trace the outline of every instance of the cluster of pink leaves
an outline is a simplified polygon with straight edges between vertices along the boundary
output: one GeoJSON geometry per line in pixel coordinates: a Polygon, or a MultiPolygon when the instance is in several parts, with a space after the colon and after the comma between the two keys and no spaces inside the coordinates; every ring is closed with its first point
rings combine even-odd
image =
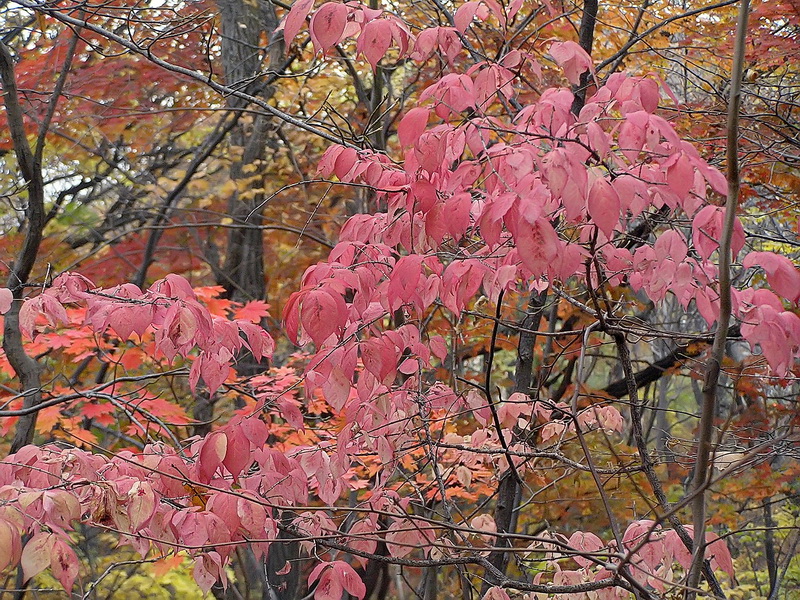
{"type": "MultiPolygon", "coordinates": [[[[225,566],[237,545],[247,543],[260,558],[278,538],[278,527],[286,527],[283,509],[294,509],[289,531],[303,539],[301,546],[309,553],[320,554],[315,540],[346,540],[357,557],[373,554],[380,539],[384,539],[393,556],[402,557],[421,546],[429,546],[435,537],[433,524],[409,520],[408,503],[392,491],[376,492],[356,508],[365,513],[343,532],[324,510],[309,508],[309,489],[313,480],[326,503],[333,505],[342,489],[331,497],[324,487],[332,480],[340,485],[352,459],[343,454],[328,454],[322,447],[297,447],[287,454],[268,446],[269,427],[259,418],[238,416],[204,438],[191,440],[179,451],[163,444],[150,444],[141,453],[121,452],[110,458],[76,449],[27,446],[0,463],[0,570],[21,562],[26,581],[48,567],[67,590],[71,590],[79,571],[79,560],[70,545],[69,533],[77,520],[115,532],[144,557],[153,549],[159,554],[182,550],[194,558],[194,577],[205,592],[217,581],[226,584],[225,566]],[[381,532],[379,514],[394,520],[381,532]]],[[[366,589],[350,564],[339,560],[322,561],[310,574],[309,583],[317,582],[316,600],[339,600],[343,589],[360,598],[366,589]]]]}
{"type": "MultiPolygon", "coordinates": [[[[344,529],[330,518],[325,510],[306,509],[310,480],[342,476],[330,457],[318,448],[298,448],[289,456],[267,446],[268,426],[258,418],[238,417],[203,439],[195,439],[179,452],[162,444],[149,445],[141,453],[122,452],[110,458],[76,449],[27,446],[0,464],[0,569],[20,562],[27,580],[48,567],[67,590],[71,590],[80,569],[68,534],[77,520],[114,532],[145,557],[153,549],[160,555],[181,549],[194,558],[194,577],[205,591],[217,581],[226,582],[225,565],[238,544],[248,543],[259,558],[278,540],[278,529],[288,527],[309,554],[323,553],[325,539],[345,545],[361,563],[376,550],[377,542],[383,538],[392,557],[403,558],[419,547],[428,552],[438,545],[439,555],[456,555],[444,538],[434,544],[440,533],[435,523],[407,514],[408,501],[389,490],[377,491],[354,508],[365,515],[344,529]],[[287,527],[282,510],[294,508],[296,516],[287,527]],[[379,515],[391,524],[383,529],[379,524],[379,515]]],[[[658,590],[670,579],[673,562],[686,568],[691,557],[673,530],[663,531],[653,521],[636,521],[625,531],[622,553],[590,532],[575,532],[569,539],[557,533],[532,544],[531,551],[543,551],[556,569],[554,583],[568,585],[607,578],[609,559],[629,565],[636,578],[658,590]],[[563,561],[573,559],[579,570],[562,570],[563,561]]],[[[360,599],[366,590],[350,563],[339,560],[324,560],[310,573],[309,584],[319,581],[315,593],[316,600],[339,600],[344,589],[360,599]]],[[[732,562],[725,543],[708,533],[709,555],[713,565],[732,575],[732,562]]],[[[489,544],[496,527],[488,514],[473,518],[467,531],[489,544]]],[[[613,589],[597,591],[599,598],[619,598],[613,589]]]]}
{"type": "MultiPolygon", "coordinates": [[[[535,542],[531,547],[544,549],[553,569],[552,582],[557,585],[572,585],[601,580],[612,576],[611,568],[618,570],[625,567],[640,585],[664,593],[668,584],[676,580],[672,571],[677,563],[686,573],[691,563],[691,554],[674,529],[663,530],[655,521],[643,519],[631,523],[622,536],[622,552],[618,550],[616,541],[605,542],[595,534],[577,531],[568,538],[560,534],[549,536],[550,541],[535,542]],[[565,558],[570,558],[578,565],[579,569],[564,569],[561,561],[565,558]]],[[[713,570],[721,570],[733,579],[734,575],[732,556],[725,542],[709,531],[705,537],[706,553],[713,570]]],[[[593,596],[599,600],[627,600],[631,594],[620,587],[597,590],[593,596]]],[[[588,598],[588,595],[559,594],[554,596],[543,594],[532,594],[531,599],[555,598],[559,599],[588,598]]],[[[541,581],[545,573],[541,572],[534,577],[535,582],[541,581]]],[[[693,535],[692,526],[685,526],[689,536],[693,535]]]]}
{"type": "MultiPolygon", "coordinates": [[[[298,34],[308,18],[310,37],[316,51],[326,52],[348,39],[356,39],[356,52],[364,56],[374,69],[393,46],[396,50],[398,59],[407,57],[419,62],[424,62],[436,53],[451,65],[463,48],[463,37],[476,17],[483,22],[492,15],[503,27],[514,18],[522,6],[524,0],[513,0],[507,6],[495,0],[470,1],[462,4],[454,14],[452,27],[429,27],[424,29],[415,37],[405,23],[395,15],[381,9],[373,9],[357,1],[341,2],[325,2],[314,11],[314,0],[299,0],[294,2],[291,9],[281,24],[288,47],[298,34]]],[[[558,51],[553,56],[560,63],[564,63],[566,73],[571,78],[576,71],[579,76],[591,62],[585,54],[576,56],[575,48],[580,49],[573,41],[557,44],[558,51]]]]}
{"type": "MultiPolygon", "coordinates": [[[[155,348],[171,362],[177,355],[192,361],[189,380],[193,391],[201,379],[212,394],[228,378],[232,361],[244,347],[258,360],[272,355],[274,343],[269,334],[258,324],[246,319],[228,319],[214,315],[201,303],[189,282],[179,275],[171,274],[143,291],[134,284],[128,283],[107,289],[96,288],[92,282],[79,274],[67,272],[58,276],[41,294],[25,300],[19,311],[20,328],[27,337],[34,340],[41,328],[71,324],[66,305],[81,304],[86,306],[85,324],[100,335],[110,329],[122,341],[128,340],[135,334],[141,339],[145,332],[155,331],[155,348]]],[[[0,300],[0,313],[6,312],[10,306],[10,298],[5,307],[0,300]]]]}
{"type": "MultiPolygon", "coordinates": [[[[388,212],[351,217],[328,261],[308,269],[300,290],[286,306],[286,324],[292,339],[311,340],[320,348],[357,346],[366,365],[365,349],[376,346],[353,341],[354,335],[402,307],[419,317],[438,302],[457,315],[479,291],[495,302],[501,291],[511,291],[527,280],[539,289],[560,285],[575,276],[591,283],[627,284],[658,302],[672,292],[686,309],[693,300],[710,327],[719,312],[716,265],[711,259],[718,248],[724,210],[706,201],[709,188],[721,196],[727,192],[724,177],[704,161],[690,144],[679,139],[670,123],[656,114],[660,88],[655,81],[616,74],[596,93],[576,118],[571,111],[572,93],[567,89],[547,89],[536,104],[522,108],[512,124],[484,115],[474,79],[471,75],[447,75],[421,94],[435,106],[413,108],[401,119],[397,133],[405,150],[401,166],[383,155],[341,146],[331,146],[318,165],[322,175],[373,186],[388,205],[388,212]],[[653,243],[630,250],[613,242],[649,209],[681,211],[693,220],[689,236],[676,228],[661,232],[653,243]],[[432,114],[459,119],[427,127],[432,114]],[[479,116],[463,121],[459,111],[471,107],[479,116]],[[465,240],[472,242],[468,251],[456,245],[465,240]]],[[[757,343],[776,375],[784,376],[794,367],[800,344],[800,318],[782,305],[784,300],[797,305],[800,275],[788,258],[769,252],[751,252],[744,257],[743,267],[762,267],[775,293],[764,288],[735,291],[735,316],[743,321],[742,333],[754,348],[757,343]]],[[[733,239],[734,256],[738,256],[745,243],[743,227],[737,219],[733,239]]],[[[426,356],[410,344],[404,347],[426,364],[426,356]]],[[[396,373],[382,370],[377,380],[392,379],[396,373]]],[[[399,364],[387,353],[382,364],[399,364]]],[[[374,337],[384,338],[387,333],[372,329],[374,337]]]]}

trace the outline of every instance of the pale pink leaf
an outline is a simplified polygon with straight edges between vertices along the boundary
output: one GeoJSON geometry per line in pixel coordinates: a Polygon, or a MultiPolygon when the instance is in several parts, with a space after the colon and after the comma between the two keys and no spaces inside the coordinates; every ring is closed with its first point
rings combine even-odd
{"type": "Polygon", "coordinates": [[[151,484],[146,481],[138,481],[134,483],[129,492],[128,514],[131,524],[131,531],[137,532],[148,524],[155,512],[157,505],[157,499],[151,484]]]}
{"type": "Polygon", "coordinates": [[[14,565],[19,561],[22,550],[20,531],[16,525],[0,517],[0,572],[6,569],[6,567],[14,565]]]}
{"type": "MultiPolygon", "coordinates": [[[[592,554],[602,549],[606,546],[599,537],[590,532],[576,531],[569,539],[568,543],[572,548],[585,554],[592,554]]],[[[582,567],[587,567],[596,563],[585,556],[575,554],[571,557],[582,567]]]]}
{"type": "Polygon", "coordinates": [[[580,77],[583,73],[592,69],[592,60],[583,48],[575,42],[571,41],[565,42],[555,42],[551,44],[549,52],[555,61],[563,70],[569,82],[574,85],[580,84],[580,77]]]}
{"type": "Polygon", "coordinates": [[[195,562],[193,570],[193,576],[198,586],[204,594],[209,591],[216,581],[216,577],[207,570],[202,556],[195,557],[195,562]]]}
{"type": "Polygon", "coordinates": [[[29,540],[22,551],[21,562],[25,581],[27,581],[44,570],[51,565],[53,549],[56,539],[52,533],[38,532],[29,540]]]}
{"type": "Polygon", "coordinates": [[[4,288],[0,288],[0,314],[4,314],[9,311],[12,305],[13,297],[11,290],[4,288]]]}
{"type": "Polygon", "coordinates": [[[788,257],[771,252],[751,252],[744,257],[743,264],[744,268],[761,267],[765,272],[769,283],[773,290],[788,300],[795,303],[800,302],[800,272],[788,257]]]}
{"type": "Polygon", "coordinates": [[[481,600],[510,600],[508,593],[503,589],[497,586],[492,586],[486,593],[481,600]]]}
{"type": "Polygon", "coordinates": [[[621,206],[619,197],[616,191],[605,178],[600,177],[595,180],[589,192],[588,205],[588,212],[593,221],[606,237],[610,239],[619,221],[621,206]]]}
{"type": "Polygon", "coordinates": [[[480,2],[476,1],[469,1],[459,7],[454,16],[454,20],[455,28],[463,35],[472,22],[480,6],[480,2]]]}

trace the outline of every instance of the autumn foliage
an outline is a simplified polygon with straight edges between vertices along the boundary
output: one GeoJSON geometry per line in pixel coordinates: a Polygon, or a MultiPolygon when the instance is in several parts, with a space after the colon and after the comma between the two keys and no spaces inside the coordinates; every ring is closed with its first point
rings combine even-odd
{"type": "MultiPolygon", "coordinates": [[[[674,598],[685,589],[698,539],[704,555],[702,589],[716,596],[737,591],[736,536],[724,533],[737,516],[710,512],[704,535],[694,536],[691,509],[696,492],[681,486],[697,459],[696,403],[647,397],[649,386],[674,375],[683,394],[703,376],[721,309],[720,254],[732,257],[730,349],[722,366],[733,402],[748,406],[715,415],[714,458],[702,490],[713,507],[747,501],[746,480],[728,477],[757,467],[750,499],[797,497],[796,387],[800,368],[800,271],[784,246],[757,242],[758,205],[748,201],[759,174],[751,170],[728,246],[724,237],[730,179],[682,121],[692,99],[679,101],[666,76],[595,69],[603,58],[559,28],[560,3],[482,0],[441,7],[438,24],[416,5],[298,0],[280,10],[284,60],[307,60],[313,69],[372,82],[372,89],[352,92],[376,99],[379,79],[409,95],[394,106],[384,99],[351,119],[364,121],[364,136],[349,136],[312,118],[291,120],[281,91],[252,106],[302,133],[315,164],[308,176],[293,173],[306,158],[285,150],[279,184],[256,174],[266,159],[246,163],[247,145],[235,145],[188,190],[186,216],[153,245],[151,285],[115,277],[128,257],[147,256],[141,231],[112,253],[73,269],[48,238],[59,267],[51,274],[38,257],[33,279],[22,281],[6,258],[9,286],[0,290],[0,313],[11,315],[26,355],[40,361],[42,399],[30,406],[24,389],[12,390],[15,373],[6,341],[0,431],[10,435],[23,419],[36,413],[36,443],[17,448],[0,463],[0,573],[27,585],[47,569],[68,593],[90,590],[76,546],[82,524],[106,532],[148,561],[186,556],[198,587],[218,597],[247,578],[247,560],[263,566],[265,592],[292,593],[290,580],[317,600],[402,596],[400,590],[433,600],[438,583],[442,597],[599,599],[674,598]],[[219,251],[212,240],[222,226],[256,228],[334,239],[294,282],[264,286],[280,304],[281,322],[263,297],[247,298],[219,266],[204,268],[197,257],[219,251]],[[271,199],[288,190],[309,217],[272,223],[271,199]],[[224,213],[221,186],[238,202],[253,202],[240,223],[206,221],[208,211],[224,213]],[[322,204],[329,189],[358,200],[363,211],[322,204]],[[190,249],[172,274],[164,246],[190,249]],[[656,448],[651,435],[655,420],[675,433],[656,448]],[[654,346],[674,342],[673,362],[657,363],[654,346]],[[189,408],[202,402],[213,407],[206,422],[189,408]],[[91,385],[82,380],[83,369],[98,369],[91,385]],[[204,240],[189,225],[210,230],[204,240]],[[795,461],[768,462],[782,453],[795,461]]],[[[162,65],[128,49],[107,60],[129,61],[142,81],[159,78],[205,115],[213,113],[205,83],[246,90],[203,74],[198,57],[171,72],[184,50],[164,38],[150,48],[162,65]]],[[[34,15],[61,28],[85,28],[76,57],[115,31],[113,11],[86,17],[65,6],[22,2],[34,15]]],[[[215,34],[203,11],[185,14],[174,30],[188,47],[215,34]]],[[[334,80],[326,100],[308,99],[314,111],[335,121],[343,105],[334,80]]],[[[170,139],[193,135],[183,106],[175,120],[159,115],[170,139]]],[[[129,98],[108,115],[113,132],[126,137],[126,112],[143,105],[129,98]]],[[[148,221],[158,231],[177,213],[177,198],[148,221]]],[[[80,66],[70,111],[80,110],[86,63],[80,66]]],[[[181,179],[163,177],[145,196],[181,179]]],[[[37,113],[30,111],[23,125],[34,133],[37,113]]],[[[141,160],[151,152],[139,130],[141,160]]],[[[154,23],[178,18],[153,11],[154,23]]],[[[126,48],[113,34],[103,42],[126,48]]],[[[279,248],[302,262],[287,243],[279,248]]]]}

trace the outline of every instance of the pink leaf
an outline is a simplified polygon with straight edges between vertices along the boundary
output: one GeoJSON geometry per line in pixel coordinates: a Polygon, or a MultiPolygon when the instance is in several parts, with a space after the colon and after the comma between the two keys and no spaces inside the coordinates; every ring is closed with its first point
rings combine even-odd
{"type": "Polygon", "coordinates": [[[795,303],[800,302],[800,273],[789,258],[770,252],[751,252],[744,257],[743,266],[749,268],[759,265],[765,272],[769,283],[776,292],[788,300],[795,303]]]}
{"type": "Polygon", "coordinates": [[[725,541],[712,532],[707,532],[705,537],[707,546],[705,551],[706,557],[710,559],[712,569],[717,568],[722,570],[734,581],[735,573],[732,558],[730,551],[725,541]]]}
{"type": "MultiPolygon", "coordinates": [[[[348,545],[354,549],[369,554],[374,553],[377,547],[377,542],[376,523],[368,518],[364,518],[353,524],[348,533],[352,537],[348,539],[348,545]]],[[[367,560],[357,557],[364,564],[367,560]]]]}
{"type": "Polygon", "coordinates": [[[63,541],[59,539],[55,541],[52,551],[51,563],[51,567],[53,575],[62,585],[70,596],[74,582],[78,574],[79,566],[79,561],[74,551],[63,541]]]}
{"type": "Polygon", "coordinates": [[[314,595],[315,600],[340,600],[344,590],[362,600],[366,594],[366,587],[352,567],[344,561],[333,561],[335,562],[322,563],[313,570],[309,577],[309,584],[313,583],[319,579],[314,595]]]}
{"type": "Polygon", "coordinates": [[[308,292],[303,299],[302,306],[302,319],[303,327],[318,348],[332,335],[337,331],[341,315],[339,314],[340,306],[344,304],[339,297],[340,302],[324,289],[316,289],[308,292]]]}
{"type": "Polygon", "coordinates": [[[234,477],[238,477],[244,469],[252,463],[252,458],[250,454],[251,449],[249,441],[240,428],[235,427],[231,427],[224,433],[227,440],[227,448],[222,462],[225,467],[234,477]]]}
{"type": "Polygon", "coordinates": [[[342,38],[347,20],[348,10],[346,5],[332,2],[327,2],[320,7],[315,13],[311,19],[310,26],[311,36],[315,46],[325,51],[339,42],[342,38]]]}
{"type": "Polygon", "coordinates": [[[328,377],[322,386],[323,393],[326,400],[334,410],[341,410],[345,405],[348,399],[351,388],[351,384],[350,380],[339,367],[333,367],[328,377]]]}
{"type": "Polygon", "coordinates": [[[400,142],[402,146],[406,147],[414,145],[425,130],[430,112],[427,108],[416,107],[407,112],[401,120],[397,131],[400,142]]]}
{"type": "Polygon", "coordinates": [[[10,310],[12,304],[13,298],[12,291],[6,288],[0,288],[0,314],[4,314],[10,310]]]}
{"type": "Polygon", "coordinates": [[[259,325],[243,321],[237,321],[238,328],[247,336],[247,345],[250,349],[255,359],[259,361],[264,357],[269,358],[273,355],[275,344],[273,338],[259,325]]]}
{"type": "Polygon", "coordinates": [[[198,586],[204,594],[209,591],[216,581],[216,577],[206,568],[204,558],[202,555],[195,558],[195,563],[193,571],[193,576],[198,586]]]}
{"type": "Polygon", "coordinates": [[[425,547],[430,544],[429,534],[428,530],[423,531],[418,525],[407,519],[402,520],[398,519],[390,525],[385,536],[387,547],[391,556],[400,558],[407,555],[416,549],[425,547]]]}
{"type": "Polygon", "coordinates": [[[517,247],[521,261],[532,273],[536,277],[541,276],[555,259],[559,251],[558,236],[552,226],[546,219],[540,218],[529,228],[520,228],[516,237],[517,247]]]}
{"type": "Polygon", "coordinates": [[[284,306],[284,325],[287,336],[292,343],[299,344],[300,312],[300,306],[301,300],[308,292],[302,291],[292,293],[284,306]]]}
{"type": "Polygon", "coordinates": [[[481,600],[511,600],[507,592],[498,586],[494,586],[488,590],[481,600]]]}
{"type": "Polygon", "coordinates": [[[390,46],[392,41],[392,29],[389,21],[382,19],[378,19],[368,22],[359,37],[358,44],[358,49],[362,52],[374,69],[386,53],[390,46]]]}
{"type": "Polygon", "coordinates": [[[670,556],[685,569],[688,569],[691,563],[692,554],[686,547],[675,530],[668,530],[664,537],[664,545],[669,557],[670,556]]]}
{"type": "Polygon", "coordinates": [[[228,441],[222,430],[210,433],[203,442],[199,453],[198,466],[198,474],[201,481],[208,482],[211,480],[218,468],[226,457],[228,441]]]}
{"type": "Polygon", "coordinates": [[[171,298],[196,301],[197,297],[190,283],[182,276],[170,273],[163,279],[155,282],[149,289],[151,292],[171,298]]]}
{"type": "Polygon", "coordinates": [[[56,539],[53,534],[42,532],[38,532],[27,543],[22,551],[21,562],[25,581],[27,581],[51,565],[53,549],[56,539]]]}
{"type": "Polygon", "coordinates": [[[32,339],[36,336],[36,321],[39,315],[43,315],[50,326],[55,327],[58,323],[67,324],[69,319],[65,309],[61,303],[53,296],[45,292],[35,298],[26,300],[20,309],[19,317],[20,331],[32,339]]]}
{"type": "Polygon", "coordinates": [[[132,532],[137,532],[147,525],[154,514],[157,507],[157,499],[152,486],[148,481],[136,481],[129,491],[128,514],[131,524],[131,528],[132,532]]]}
{"type": "MultiPolygon", "coordinates": [[[[604,548],[605,545],[599,537],[590,532],[576,531],[569,539],[568,543],[574,549],[586,554],[594,553],[604,548]]],[[[582,567],[587,567],[596,563],[584,556],[577,555],[573,555],[573,559],[582,567]]]]}
{"type": "Polygon", "coordinates": [[[0,517],[0,572],[6,569],[6,567],[14,565],[19,561],[22,550],[22,543],[19,529],[16,525],[0,517]]]}
{"type": "Polygon", "coordinates": [[[293,40],[304,24],[307,16],[313,7],[314,0],[296,0],[293,4],[283,23],[284,37],[287,54],[289,51],[293,40]]]}
{"type": "Polygon", "coordinates": [[[480,6],[480,2],[476,1],[469,1],[459,7],[454,16],[454,23],[456,28],[461,34],[465,33],[467,29],[471,24],[480,6]]]}
{"type": "Polygon", "coordinates": [[[223,384],[230,374],[231,369],[229,360],[231,356],[230,352],[223,348],[219,352],[225,352],[226,356],[205,352],[195,359],[190,370],[189,382],[193,391],[201,378],[201,376],[209,392],[213,394],[223,384]]]}
{"type": "Polygon", "coordinates": [[[291,572],[292,568],[291,562],[287,561],[286,561],[285,565],[280,570],[276,571],[277,576],[278,575],[285,575],[291,572]]]}
{"type": "MultiPolygon", "coordinates": [[[[724,209],[720,207],[709,205],[700,210],[695,216],[692,223],[692,238],[695,248],[703,259],[708,259],[714,251],[718,249],[723,227],[724,209]]],[[[743,247],[745,242],[744,230],[740,221],[735,219],[731,245],[734,259],[743,247]]]]}
{"type": "Polygon", "coordinates": [[[614,230],[619,221],[621,207],[619,196],[606,178],[599,177],[593,183],[589,193],[588,204],[588,212],[594,222],[607,238],[611,238],[614,230]]]}
{"type": "Polygon", "coordinates": [[[565,42],[555,42],[551,44],[549,52],[555,61],[564,71],[565,75],[571,84],[576,85],[580,84],[580,77],[584,72],[592,70],[592,60],[583,48],[575,42],[571,41],[565,42]]]}

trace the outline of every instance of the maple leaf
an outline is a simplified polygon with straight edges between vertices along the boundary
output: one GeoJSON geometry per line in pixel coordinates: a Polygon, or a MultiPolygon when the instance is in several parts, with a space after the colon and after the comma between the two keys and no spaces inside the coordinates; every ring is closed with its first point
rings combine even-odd
{"type": "Polygon", "coordinates": [[[236,320],[244,320],[255,324],[260,323],[262,319],[268,317],[269,315],[270,304],[259,300],[253,300],[246,303],[239,308],[233,310],[233,318],[236,320]]]}

